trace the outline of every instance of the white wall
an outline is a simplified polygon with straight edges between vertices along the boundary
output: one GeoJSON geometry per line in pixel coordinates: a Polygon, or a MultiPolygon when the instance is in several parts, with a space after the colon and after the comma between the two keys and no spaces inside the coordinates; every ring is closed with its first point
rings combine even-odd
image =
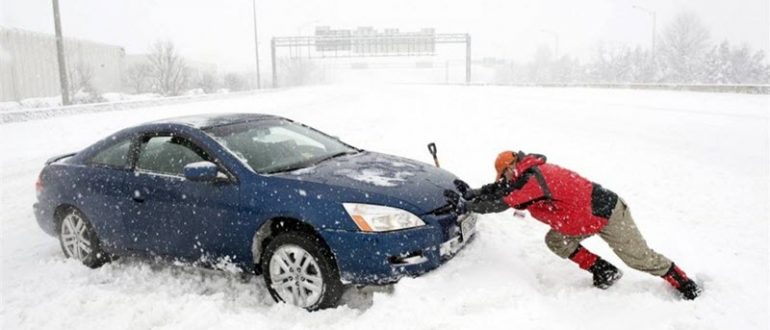
{"type": "MultiPolygon", "coordinates": [[[[53,35],[0,27],[0,101],[16,101],[27,98],[36,97],[56,96],[61,94],[60,89],[55,39],[53,35]]],[[[65,39],[64,46],[67,66],[72,68],[80,61],[91,67],[94,73],[92,84],[100,92],[116,92],[122,89],[122,77],[125,59],[125,52],[121,47],[74,39],[65,39]]]]}

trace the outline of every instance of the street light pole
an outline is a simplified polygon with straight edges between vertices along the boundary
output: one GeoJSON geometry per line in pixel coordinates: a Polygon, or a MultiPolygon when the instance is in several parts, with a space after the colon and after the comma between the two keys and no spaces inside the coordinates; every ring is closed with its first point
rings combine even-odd
{"type": "Polygon", "coordinates": [[[260,70],[259,61],[258,38],[257,28],[256,5],[256,0],[252,0],[253,4],[253,15],[254,31],[255,49],[256,71],[256,79],[257,89],[261,89],[261,83],[260,70]]]}
{"type": "Polygon", "coordinates": [[[55,25],[56,42],[59,70],[59,74],[62,97],[62,105],[70,105],[69,87],[63,45],[63,40],[60,21],[60,16],[58,0],[53,0],[54,21],[55,25]]]}
{"type": "Polygon", "coordinates": [[[547,33],[552,35],[553,36],[555,40],[555,44],[554,51],[556,60],[560,59],[559,58],[559,38],[558,33],[555,32],[550,30],[542,29],[541,32],[547,33]]]}

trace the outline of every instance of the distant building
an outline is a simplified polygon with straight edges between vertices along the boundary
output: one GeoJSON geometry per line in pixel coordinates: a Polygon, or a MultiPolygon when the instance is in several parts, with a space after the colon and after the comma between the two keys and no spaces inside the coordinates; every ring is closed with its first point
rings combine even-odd
{"type": "MultiPolygon", "coordinates": [[[[61,95],[55,39],[55,35],[0,27],[0,101],[18,101],[26,98],[55,96],[61,95]]],[[[78,71],[87,73],[92,87],[99,92],[118,92],[123,90],[122,80],[125,63],[125,52],[122,47],[76,39],[64,38],[65,59],[69,75],[77,75],[78,71]]]]}

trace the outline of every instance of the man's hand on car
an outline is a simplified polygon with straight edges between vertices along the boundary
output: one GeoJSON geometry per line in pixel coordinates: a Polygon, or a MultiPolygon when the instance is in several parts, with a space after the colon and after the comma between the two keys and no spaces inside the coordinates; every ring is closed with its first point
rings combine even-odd
{"type": "Polygon", "coordinates": [[[478,191],[471,189],[469,185],[465,182],[459,179],[455,179],[453,182],[458,192],[462,195],[463,199],[468,200],[466,201],[471,201],[478,197],[478,191]]]}

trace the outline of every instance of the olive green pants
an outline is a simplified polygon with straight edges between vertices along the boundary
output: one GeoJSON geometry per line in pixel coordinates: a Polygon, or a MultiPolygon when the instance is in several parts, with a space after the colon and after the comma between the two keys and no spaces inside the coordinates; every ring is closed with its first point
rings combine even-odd
{"type": "MultiPolygon", "coordinates": [[[[629,209],[622,199],[618,199],[608,223],[598,234],[613,250],[623,262],[631,268],[657,276],[665,275],[672,263],[669,259],[649,248],[645,240],[636,226],[629,209]]],[[[545,237],[545,241],[550,250],[562,258],[568,258],[578,247],[580,242],[593,235],[571,236],[565,235],[554,230],[550,230],[545,237]]]]}

